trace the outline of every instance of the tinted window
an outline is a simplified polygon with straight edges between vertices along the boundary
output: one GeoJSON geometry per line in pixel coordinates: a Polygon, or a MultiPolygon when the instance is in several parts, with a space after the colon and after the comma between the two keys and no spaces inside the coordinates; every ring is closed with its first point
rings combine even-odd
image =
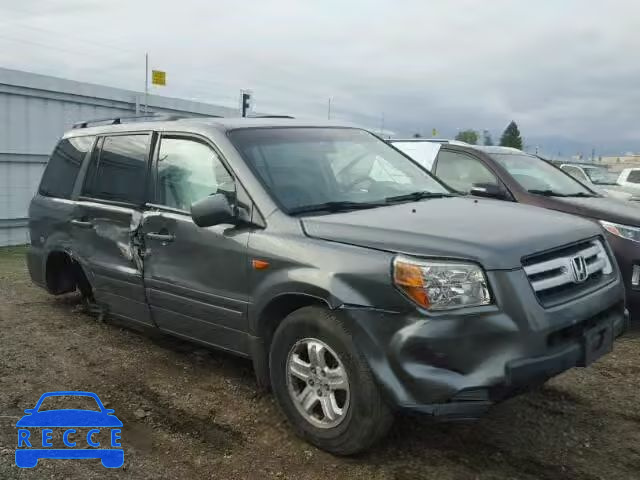
{"type": "Polygon", "coordinates": [[[336,128],[261,128],[231,131],[230,137],[247,162],[255,169],[266,188],[287,211],[297,208],[321,205],[331,202],[353,202],[357,203],[382,202],[387,198],[418,191],[447,194],[447,190],[424,170],[384,142],[367,132],[358,129],[336,128]]]}
{"type": "Polygon", "coordinates": [[[497,179],[491,171],[478,160],[465,154],[451,151],[441,150],[438,157],[435,174],[442,180],[453,188],[459,191],[468,193],[475,184],[498,184],[497,179]]]}
{"type": "Polygon", "coordinates": [[[539,158],[534,156],[522,154],[491,154],[491,157],[504,167],[513,178],[524,188],[535,193],[543,191],[549,194],[572,195],[590,195],[593,193],[568,174],[539,158]]]}
{"type": "Polygon", "coordinates": [[[608,184],[613,185],[617,184],[618,174],[610,172],[605,168],[601,167],[583,167],[584,171],[591,181],[595,184],[604,185],[608,184]]]}
{"type": "Polygon", "coordinates": [[[70,198],[76,178],[86,154],[91,148],[95,137],[78,137],[61,140],[52,154],[42,179],[39,189],[41,195],[64,198],[70,198]]]}
{"type": "Polygon", "coordinates": [[[634,183],[640,183],[640,170],[634,170],[629,173],[627,181],[634,183]]]}
{"type": "Polygon", "coordinates": [[[144,203],[146,173],[147,169],[147,151],[149,135],[123,135],[121,136],[105,137],[99,155],[92,156],[92,163],[89,170],[83,193],[89,196],[102,199],[137,204],[144,203]],[[97,158],[97,169],[94,163],[97,158]]]}
{"type": "Polygon", "coordinates": [[[233,178],[226,169],[215,151],[206,144],[194,140],[175,138],[162,138],[158,158],[157,203],[182,210],[189,211],[192,203],[205,197],[217,193],[230,193],[235,190],[233,178]]]}

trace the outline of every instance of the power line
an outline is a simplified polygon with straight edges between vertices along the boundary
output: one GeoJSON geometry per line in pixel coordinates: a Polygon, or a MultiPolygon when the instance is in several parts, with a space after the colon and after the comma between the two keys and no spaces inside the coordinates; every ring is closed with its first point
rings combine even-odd
{"type": "Polygon", "coordinates": [[[69,33],[46,29],[39,27],[35,27],[11,20],[0,20],[0,24],[11,25],[18,25],[22,28],[53,35],[57,38],[68,39],[68,41],[79,42],[83,44],[90,44],[102,48],[104,48],[118,52],[127,51],[131,53],[140,54],[142,50],[135,50],[124,47],[119,47],[98,42],[81,37],[67,34],[69,33]]]}

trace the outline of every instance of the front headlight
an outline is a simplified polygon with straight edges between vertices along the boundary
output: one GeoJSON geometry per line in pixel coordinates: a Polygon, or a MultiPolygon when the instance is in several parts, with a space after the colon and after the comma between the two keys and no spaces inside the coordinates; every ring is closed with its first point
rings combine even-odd
{"type": "Polygon", "coordinates": [[[640,242],[640,228],[614,223],[602,220],[599,220],[599,222],[605,230],[614,235],[637,242],[640,242]]]}
{"type": "Polygon", "coordinates": [[[482,268],[476,264],[451,261],[425,260],[414,259],[402,256],[394,258],[393,267],[393,280],[395,285],[412,300],[420,306],[430,310],[442,310],[463,307],[486,305],[491,304],[491,299],[486,278],[482,268]]]}

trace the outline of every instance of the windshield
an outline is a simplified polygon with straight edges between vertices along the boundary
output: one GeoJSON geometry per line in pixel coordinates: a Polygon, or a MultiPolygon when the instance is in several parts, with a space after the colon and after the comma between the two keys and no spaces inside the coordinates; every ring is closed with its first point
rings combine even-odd
{"type": "Polygon", "coordinates": [[[93,397],[81,395],[55,395],[44,398],[38,410],[40,412],[51,410],[66,409],[74,409],[94,411],[101,411],[97,403],[93,397]]]}
{"type": "Polygon", "coordinates": [[[609,171],[605,168],[595,167],[582,167],[588,177],[594,184],[605,185],[612,185],[617,184],[618,175],[614,173],[609,171]]]}
{"type": "Polygon", "coordinates": [[[231,140],[277,202],[289,213],[309,211],[315,206],[340,204],[344,209],[380,206],[396,201],[412,201],[431,196],[439,196],[451,194],[447,189],[416,164],[371,134],[363,130],[347,128],[257,128],[235,130],[230,133],[231,140]]]}
{"type": "Polygon", "coordinates": [[[545,161],[533,156],[518,154],[502,154],[492,153],[491,157],[504,167],[519,184],[527,190],[536,193],[544,193],[570,196],[589,195],[594,194],[569,175],[545,161]]]}

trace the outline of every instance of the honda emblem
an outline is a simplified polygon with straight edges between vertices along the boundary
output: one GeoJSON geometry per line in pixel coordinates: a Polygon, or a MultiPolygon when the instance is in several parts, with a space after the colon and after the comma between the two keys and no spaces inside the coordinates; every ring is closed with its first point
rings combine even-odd
{"type": "Polygon", "coordinates": [[[581,283],[587,280],[588,276],[588,271],[586,261],[584,257],[579,255],[572,258],[570,261],[572,269],[574,282],[577,283],[581,283]]]}

